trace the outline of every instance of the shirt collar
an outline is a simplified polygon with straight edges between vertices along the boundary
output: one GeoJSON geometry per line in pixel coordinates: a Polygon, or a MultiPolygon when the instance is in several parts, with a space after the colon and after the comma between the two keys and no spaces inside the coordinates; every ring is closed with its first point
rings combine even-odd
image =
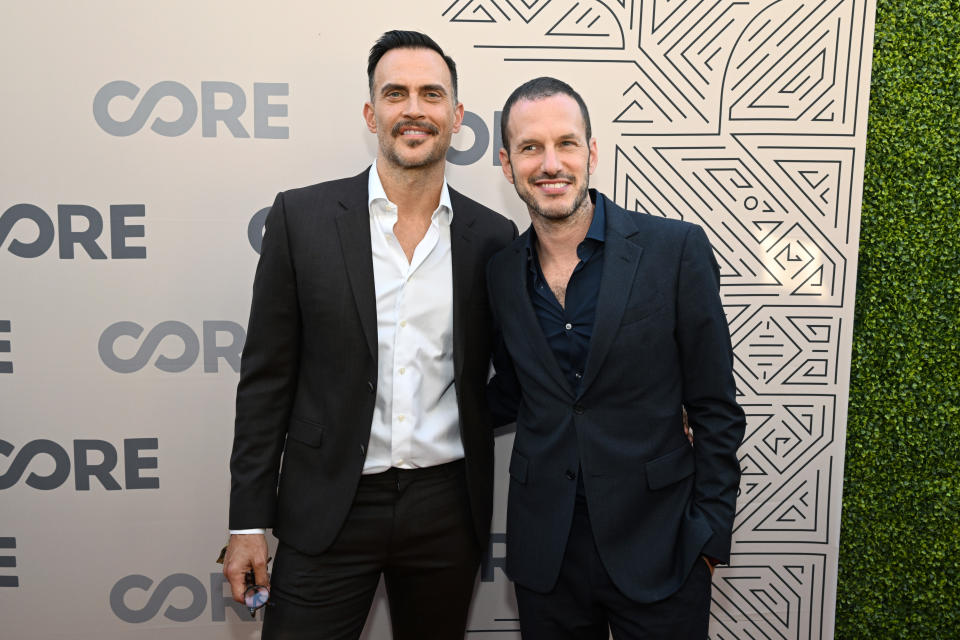
{"type": "MultiPolygon", "coordinates": [[[[391,212],[396,210],[394,203],[390,202],[386,195],[376,167],[376,161],[374,161],[370,167],[368,179],[368,210],[372,213],[377,210],[374,205],[377,201],[381,201],[384,206],[389,205],[392,207],[391,212]]],[[[449,222],[452,218],[453,212],[447,183],[445,176],[441,190],[439,206],[432,214],[435,219],[439,213],[445,213],[449,222]]]]}
{"type": "Polygon", "coordinates": [[[593,219],[585,237],[587,239],[591,239],[600,242],[605,242],[605,208],[603,199],[595,189],[590,189],[588,193],[590,198],[594,205],[593,219]]]}

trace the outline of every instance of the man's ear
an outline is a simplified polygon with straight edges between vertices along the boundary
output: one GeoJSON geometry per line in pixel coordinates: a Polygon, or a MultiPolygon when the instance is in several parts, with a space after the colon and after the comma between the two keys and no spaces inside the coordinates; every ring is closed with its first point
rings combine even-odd
{"type": "Polygon", "coordinates": [[[499,151],[499,157],[501,165],[501,168],[505,177],[509,183],[514,184],[514,181],[511,167],[509,154],[505,148],[501,148],[499,151]]]}
{"type": "Polygon", "coordinates": [[[461,103],[457,103],[455,110],[455,117],[452,129],[452,133],[459,133],[462,125],[462,121],[464,116],[464,105],[461,103]]]}
{"type": "Polygon", "coordinates": [[[372,133],[377,133],[377,124],[373,106],[370,102],[366,102],[363,107],[362,114],[368,129],[372,133]]]}
{"type": "Polygon", "coordinates": [[[590,156],[589,167],[589,173],[591,176],[594,172],[598,163],[599,158],[596,138],[591,138],[589,145],[590,156]]]}

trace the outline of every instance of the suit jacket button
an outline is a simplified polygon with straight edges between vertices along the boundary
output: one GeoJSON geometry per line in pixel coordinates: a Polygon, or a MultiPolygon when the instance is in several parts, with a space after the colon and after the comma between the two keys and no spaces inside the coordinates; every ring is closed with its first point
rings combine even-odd
{"type": "Polygon", "coordinates": [[[361,457],[365,456],[366,451],[364,445],[360,445],[360,449],[361,457]]]}
{"type": "Polygon", "coordinates": [[[574,414],[581,415],[585,412],[585,408],[582,405],[578,404],[573,406],[574,414]]]}
{"type": "Polygon", "coordinates": [[[373,382],[368,380],[367,383],[368,390],[371,394],[375,392],[375,386],[373,382]]]}
{"type": "Polygon", "coordinates": [[[576,473],[571,470],[567,470],[565,474],[566,478],[571,481],[576,479],[577,475],[576,473]]]}

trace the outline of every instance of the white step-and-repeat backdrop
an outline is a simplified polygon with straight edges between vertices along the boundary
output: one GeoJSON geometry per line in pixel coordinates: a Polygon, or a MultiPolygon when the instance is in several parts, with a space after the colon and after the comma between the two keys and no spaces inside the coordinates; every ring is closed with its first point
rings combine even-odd
{"type": "MultiPolygon", "coordinates": [[[[732,566],[715,573],[711,638],[831,638],[833,627],[844,444],[874,0],[442,0],[419,2],[165,2],[20,0],[4,3],[0,28],[2,166],[0,188],[0,636],[11,638],[256,638],[260,626],[230,600],[215,557],[225,538],[234,393],[264,215],[277,191],[359,172],[375,155],[375,140],[361,121],[367,49],[389,28],[419,29],[433,36],[458,62],[466,118],[449,157],[449,182],[526,227],[528,215],[497,167],[499,109],[512,88],[535,75],[555,75],[577,87],[590,106],[601,158],[594,184],[630,210],[693,221],[706,228],[722,268],[723,296],[735,349],[740,399],[748,414],[732,566]]],[[[473,609],[469,638],[519,638],[511,588],[502,571],[506,461],[513,435],[498,435],[497,514],[473,609]]],[[[389,638],[386,608],[378,599],[365,637],[389,638]]]]}

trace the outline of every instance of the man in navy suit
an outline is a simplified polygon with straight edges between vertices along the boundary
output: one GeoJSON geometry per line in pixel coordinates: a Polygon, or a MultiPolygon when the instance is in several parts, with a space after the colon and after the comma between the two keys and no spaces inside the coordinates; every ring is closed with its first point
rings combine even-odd
{"type": "Polygon", "coordinates": [[[744,432],[745,416],[736,402],[729,331],[719,296],[719,271],[705,233],[697,225],[628,212],[587,185],[599,159],[586,105],[570,86],[553,78],[536,78],[516,89],[503,107],[501,163],[505,175],[529,209],[531,227],[489,262],[487,280],[500,343],[494,355],[497,373],[487,389],[496,422],[518,422],[509,470],[506,571],[515,584],[524,640],[635,638],[706,638],[713,566],[728,561],[740,473],[736,453],[744,432]],[[691,446],[681,429],[685,409],[696,440],[691,446]]]}

